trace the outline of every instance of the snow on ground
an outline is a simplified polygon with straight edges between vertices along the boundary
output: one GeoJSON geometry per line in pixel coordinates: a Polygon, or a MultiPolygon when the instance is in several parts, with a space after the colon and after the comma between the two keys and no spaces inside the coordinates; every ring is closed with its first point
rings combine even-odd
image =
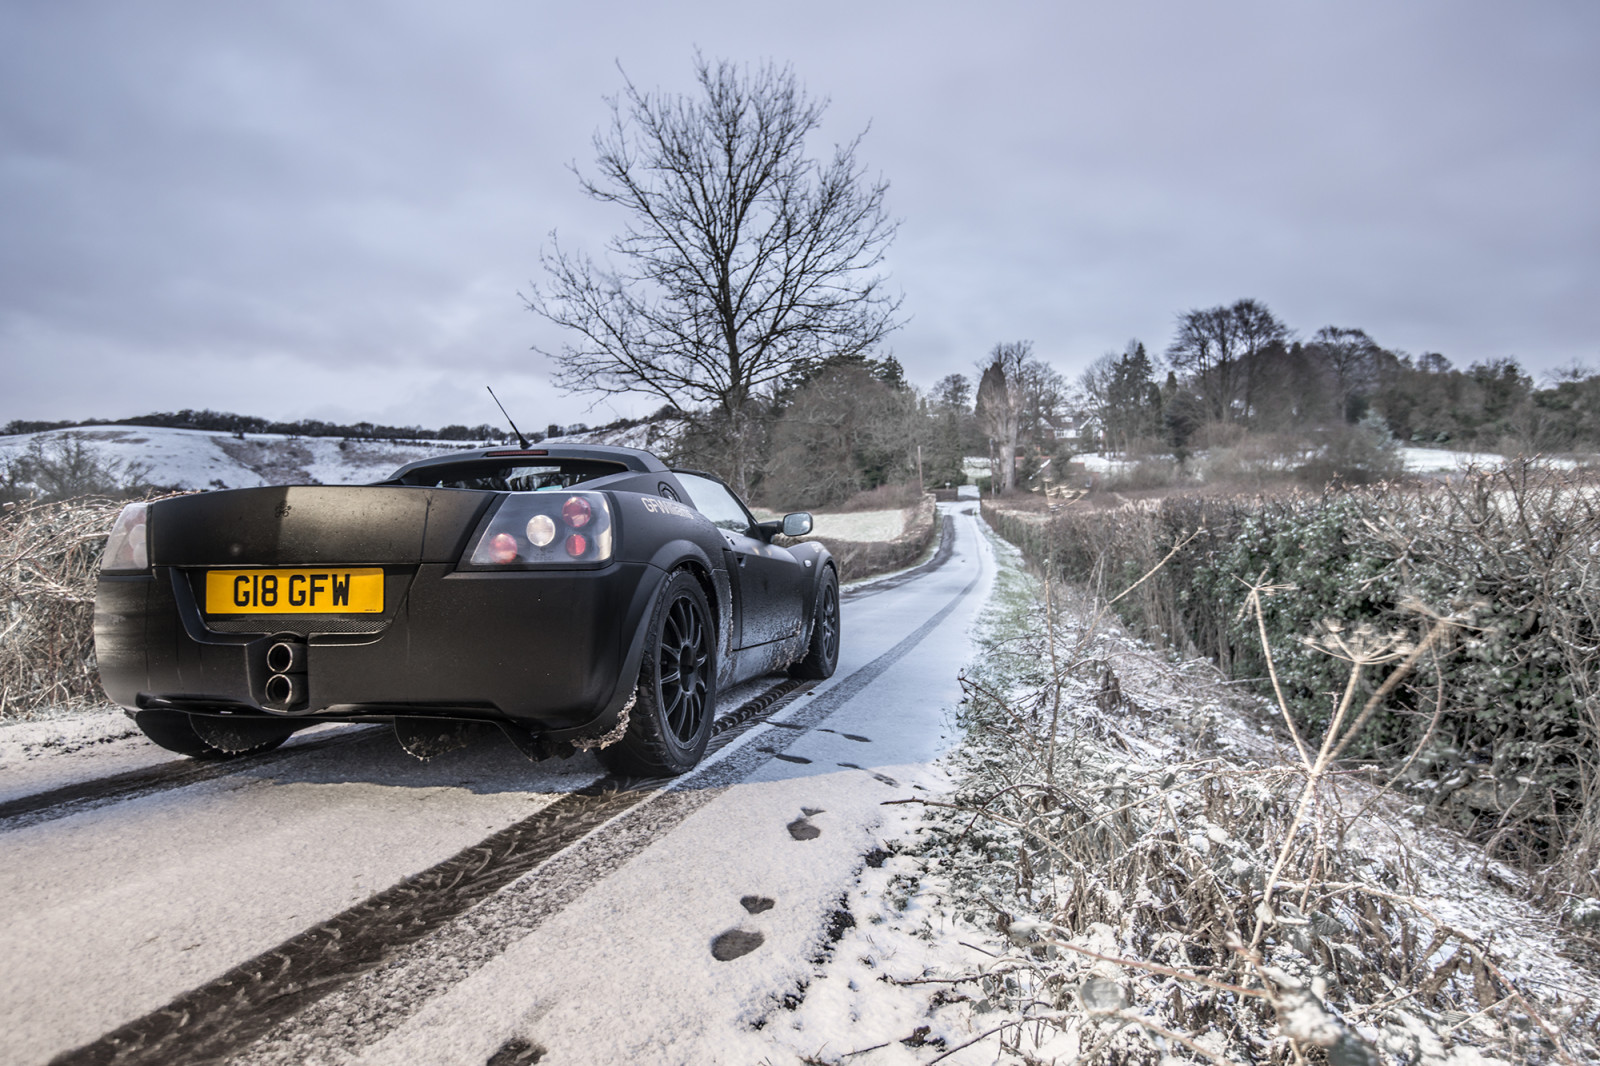
{"type": "Polygon", "coordinates": [[[1097,454],[1083,454],[1073,456],[1071,462],[1082,466],[1091,472],[1101,474],[1117,473],[1136,465],[1133,461],[1113,458],[1097,454]]]}
{"type": "MultiPolygon", "coordinates": [[[[848,512],[813,511],[813,535],[834,540],[861,542],[893,540],[902,534],[910,511],[906,509],[886,509],[870,511],[848,512]]],[[[753,508],[752,512],[759,522],[782,518],[781,513],[769,509],[753,508]]]]}
{"type": "MultiPolygon", "coordinates": [[[[1407,471],[1415,473],[1460,472],[1472,467],[1482,470],[1496,470],[1514,459],[1498,453],[1462,451],[1405,446],[1399,450],[1407,471]]],[[[1539,457],[1539,463],[1558,469],[1576,469],[1580,464],[1578,460],[1569,457],[1539,457]]]]}
{"type": "MultiPolygon", "coordinates": [[[[1470,467],[1493,470],[1511,461],[1507,456],[1491,452],[1458,451],[1445,449],[1406,446],[1398,449],[1406,470],[1413,473],[1450,473],[1463,471],[1470,467]]],[[[1081,454],[1073,457],[1071,461],[1096,474],[1115,474],[1130,469],[1137,464],[1133,461],[1097,454],[1081,454]]],[[[1540,457],[1540,463],[1559,469],[1573,469],[1580,465],[1579,460],[1571,457],[1540,457]]],[[[1194,456],[1198,460],[1205,456],[1203,452],[1194,456]]]]}
{"type": "MultiPolygon", "coordinates": [[[[160,427],[105,425],[62,429],[0,437],[0,462],[23,455],[37,439],[49,450],[59,442],[82,441],[105,462],[144,469],[144,479],[152,485],[182,489],[238,488],[280,484],[366,484],[386,478],[402,465],[423,458],[477,446],[481,442],[429,441],[398,443],[330,437],[289,437],[277,434],[245,434],[160,427]]],[[[550,443],[595,443],[657,451],[667,448],[681,429],[679,422],[649,422],[619,430],[589,432],[550,439],[550,443]]]]}
{"type": "Polygon", "coordinates": [[[399,445],[380,441],[346,441],[330,437],[291,438],[275,434],[243,434],[143,426],[92,426],[0,437],[0,460],[22,456],[37,439],[50,449],[58,441],[81,440],[107,462],[144,468],[144,479],[153,485],[184,489],[235,488],[294,483],[361,484],[384,478],[406,462],[459,449],[462,443],[443,441],[399,445]]]}
{"type": "Polygon", "coordinates": [[[899,537],[904,531],[907,512],[901,509],[882,510],[845,513],[815,513],[814,534],[821,537],[852,541],[886,541],[899,537]]]}
{"type": "MultiPolygon", "coordinates": [[[[961,697],[955,674],[973,653],[971,620],[994,575],[995,552],[963,517],[953,563],[887,594],[845,601],[846,661],[837,675],[728,747],[718,761],[778,751],[752,774],[691,776],[638,809],[652,844],[608,870],[576,849],[462,919],[462,937],[493,929],[495,907],[515,911],[567,863],[589,887],[501,954],[435,993],[417,992],[368,1004],[390,1027],[344,1053],[329,1046],[305,1061],[463,1064],[513,1060],[495,1052],[520,1045],[552,1062],[615,1061],[872,1065],[1010,1062],[990,1030],[1017,1017],[1000,993],[1007,967],[1041,963],[1027,929],[1001,934],[988,907],[962,889],[962,881],[1004,889],[1017,875],[1004,853],[961,848],[971,818],[945,816],[906,800],[947,798],[983,769],[975,753],[939,755],[960,736],[950,714],[961,697]],[[932,619],[979,572],[960,610],[899,659],[907,618],[932,619]],[[807,732],[788,728],[815,702],[839,705],[807,732]],[[882,673],[843,693],[829,694],[885,660],[882,673]]],[[[127,878],[204,876],[218,905],[197,917],[181,907],[155,908],[156,941],[127,917],[109,914],[113,950],[77,944],[88,935],[72,911],[75,881],[41,885],[44,826],[11,839],[30,852],[8,864],[16,899],[35,909],[62,890],[40,919],[59,919],[61,941],[30,940],[33,953],[98,975],[81,990],[103,1018],[15,1019],[37,1042],[15,1046],[54,1051],[41,1026],[71,1022],[90,1036],[118,1020],[103,1004],[157,972],[195,981],[327,913],[588,779],[591,760],[531,768],[507,751],[446,756],[421,768],[376,739],[323,757],[93,813],[61,822],[82,846],[134,852],[150,818],[171,834],[169,875],[136,860],[121,878],[88,850],[65,871],[111,898],[127,878]],[[207,824],[246,817],[264,827],[260,840],[187,839],[200,812],[207,824]],[[260,912],[243,920],[247,944],[232,943],[228,893],[245,883],[260,912]],[[266,861],[279,852],[322,866],[290,874],[266,861]],[[293,895],[297,920],[273,902],[293,895]],[[336,842],[364,842],[348,856],[336,842]]],[[[1173,663],[1108,626],[1098,652],[1114,662],[1126,696],[1157,710],[1111,730],[1108,750],[1125,764],[1179,762],[1201,733],[1218,759],[1271,760],[1280,746],[1261,721],[1235,712],[1205,663],[1173,663]]],[[[1517,972],[1593,995],[1594,977],[1551,953],[1548,925],[1534,909],[1484,879],[1484,866],[1430,829],[1386,818],[1363,848],[1412,857],[1421,894],[1459,924],[1495,937],[1517,972]]],[[[0,777],[57,763],[84,771],[89,750],[132,766],[138,741],[109,713],[0,728],[0,777]]],[[[1067,1061],[1095,1024],[1077,1006],[1069,985],[1053,1026],[1037,1026],[1033,1062],[1067,1061]]],[[[291,1046],[248,1048],[240,1062],[283,1062],[291,1046]]],[[[15,1007],[26,986],[0,978],[0,1003],[15,1007]]],[[[35,923],[24,914],[10,934],[27,941],[35,923]]],[[[56,997],[28,994],[36,1010],[49,1015],[56,997]]],[[[1014,549],[997,542],[1005,569],[1020,566],[1014,549]]],[[[48,984],[44,968],[24,962],[21,975],[48,984]]],[[[400,984],[428,972],[398,961],[400,984]]],[[[171,993],[155,981],[143,1010],[171,993]]]]}

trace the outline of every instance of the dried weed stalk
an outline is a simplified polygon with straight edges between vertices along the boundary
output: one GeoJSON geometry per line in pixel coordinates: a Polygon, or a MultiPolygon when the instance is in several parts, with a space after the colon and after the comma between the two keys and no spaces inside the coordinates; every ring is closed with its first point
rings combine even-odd
{"type": "Polygon", "coordinates": [[[92,632],[95,577],[107,533],[124,502],[94,497],[57,502],[7,504],[0,513],[0,616],[0,718],[24,716],[42,709],[103,701],[94,662],[92,632]]]}
{"type": "MultiPolygon", "coordinates": [[[[1347,661],[1349,676],[1321,737],[1303,737],[1280,699],[1292,744],[1275,743],[1223,711],[1216,686],[1094,624],[1100,611],[1081,602],[1059,618],[1061,591],[1054,589],[1041,626],[1036,605],[1016,602],[1013,623],[990,632],[985,658],[965,681],[970,767],[965,785],[934,821],[929,867],[948,875],[965,919],[1004,938],[983,966],[950,981],[970,991],[978,1011],[1004,1011],[986,1030],[1015,1062],[1467,1063],[1476,1052],[1507,1062],[1599,1062],[1600,978],[1574,967],[1568,975],[1514,957],[1527,946],[1510,930],[1501,938],[1456,919],[1433,867],[1423,870],[1415,826],[1339,760],[1387,697],[1453,637],[1461,619],[1432,616],[1422,637],[1330,625],[1314,638],[1324,652],[1347,661]],[[1122,686],[1131,675],[1145,692],[1136,700],[1122,686]]],[[[1262,600],[1290,590],[1256,583],[1245,598],[1259,625],[1262,600]]]]}

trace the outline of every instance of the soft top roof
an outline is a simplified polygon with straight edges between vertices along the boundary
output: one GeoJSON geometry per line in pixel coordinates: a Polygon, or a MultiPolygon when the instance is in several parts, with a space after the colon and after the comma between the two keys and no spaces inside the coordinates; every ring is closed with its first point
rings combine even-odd
{"type": "Polygon", "coordinates": [[[466,450],[433,456],[404,465],[388,477],[385,482],[399,481],[414,471],[435,466],[450,466],[482,460],[537,461],[541,459],[589,459],[617,463],[629,470],[640,472],[668,472],[668,467],[653,454],[639,449],[602,445],[572,444],[536,445],[525,449],[516,446],[466,450]]]}

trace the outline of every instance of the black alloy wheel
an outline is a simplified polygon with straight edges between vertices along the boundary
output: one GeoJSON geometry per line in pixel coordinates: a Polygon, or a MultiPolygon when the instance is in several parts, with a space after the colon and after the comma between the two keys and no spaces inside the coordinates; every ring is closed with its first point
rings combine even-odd
{"type": "Polygon", "coordinates": [[[716,707],[716,642],[709,604],[698,580],[688,571],[678,571],[667,578],[651,617],[635,697],[624,738],[599,752],[603,762],[615,772],[651,776],[678,775],[694,767],[704,753],[716,707]]]}
{"type": "Polygon", "coordinates": [[[837,579],[832,568],[828,567],[824,572],[816,598],[811,638],[806,657],[790,668],[790,675],[797,678],[817,680],[832,677],[837,665],[841,639],[840,607],[837,579]]]}
{"type": "Polygon", "coordinates": [[[712,656],[709,626],[699,607],[690,596],[680,595],[671,604],[667,612],[659,642],[656,672],[659,702],[669,730],[678,743],[692,744],[703,723],[711,680],[707,675],[712,656]]]}

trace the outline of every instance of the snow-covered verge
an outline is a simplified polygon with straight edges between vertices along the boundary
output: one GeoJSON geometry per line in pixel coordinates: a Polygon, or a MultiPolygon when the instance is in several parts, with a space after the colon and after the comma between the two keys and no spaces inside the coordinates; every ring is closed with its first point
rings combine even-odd
{"type": "MultiPolygon", "coordinates": [[[[1472,468],[1480,470],[1495,470],[1515,459],[1498,453],[1465,451],[1409,446],[1402,446],[1397,451],[1406,471],[1410,473],[1456,473],[1472,468]]],[[[1096,474],[1106,475],[1122,473],[1137,465],[1134,461],[1096,454],[1081,454],[1073,457],[1072,462],[1096,474]]],[[[1569,456],[1547,457],[1539,459],[1542,463],[1556,469],[1575,469],[1595,457],[1581,459],[1569,456]]],[[[1204,452],[1195,458],[1204,459],[1204,452]]]]}
{"type": "Polygon", "coordinates": [[[849,1037],[801,1055],[807,1063],[1066,1062],[1437,1064],[1600,1061],[1600,974],[1586,945],[1559,938],[1554,919],[1522,899],[1516,873],[1444,830],[1417,821],[1404,803],[1358,776],[1311,772],[1263,708],[1238,699],[1205,662],[1173,662],[1096,619],[1092,608],[1052,590],[1057,613],[1051,625],[1015,552],[1003,545],[999,589],[982,626],[960,720],[968,736],[947,764],[956,779],[949,799],[913,801],[927,811],[919,827],[870,856],[849,906],[858,923],[844,931],[799,1008],[795,1028],[815,1038],[832,1018],[850,1018],[849,1037]]]}

